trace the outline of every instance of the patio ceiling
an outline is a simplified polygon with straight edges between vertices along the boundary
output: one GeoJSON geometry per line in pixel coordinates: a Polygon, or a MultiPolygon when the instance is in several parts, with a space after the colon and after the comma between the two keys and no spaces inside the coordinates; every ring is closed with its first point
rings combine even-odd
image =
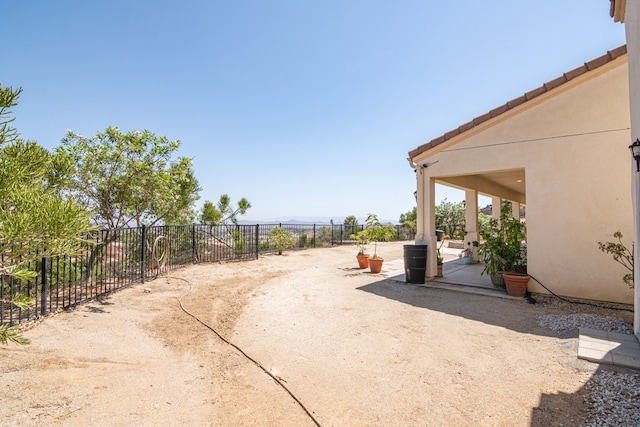
{"type": "Polygon", "coordinates": [[[484,173],[443,177],[437,177],[435,182],[445,185],[461,189],[470,189],[475,190],[482,195],[498,197],[523,204],[526,204],[526,194],[525,169],[514,169],[488,172],[484,173]]]}

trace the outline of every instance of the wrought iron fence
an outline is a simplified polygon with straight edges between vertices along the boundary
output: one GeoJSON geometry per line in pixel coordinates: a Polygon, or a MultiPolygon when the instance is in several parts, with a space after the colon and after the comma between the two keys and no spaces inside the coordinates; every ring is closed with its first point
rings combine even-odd
{"type": "MultiPolygon", "coordinates": [[[[93,231],[84,236],[87,243],[80,253],[72,255],[46,256],[34,255],[25,267],[37,273],[36,279],[27,281],[0,275],[0,325],[7,324],[12,325],[35,319],[56,311],[99,297],[179,268],[195,263],[246,260],[257,259],[259,253],[276,252],[271,236],[271,230],[277,226],[287,230],[296,238],[295,248],[302,249],[353,243],[351,235],[362,229],[361,225],[353,229],[346,225],[288,224],[275,224],[210,226],[202,225],[157,226],[93,231]],[[21,309],[10,302],[16,294],[30,297],[33,304],[27,309],[21,309]]],[[[413,237],[397,226],[396,240],[405,240],[413,237]]]]}

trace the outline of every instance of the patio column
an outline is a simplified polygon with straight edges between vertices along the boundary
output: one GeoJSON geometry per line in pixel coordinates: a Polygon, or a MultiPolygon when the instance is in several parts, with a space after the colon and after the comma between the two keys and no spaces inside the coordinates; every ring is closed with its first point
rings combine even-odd
{"type": "Polygon", "coordinates": [[[435,277],[437,272],[437,243],[435,231],[435,180],[428,175],[425,168],[420,167],[416,169],[417,185],[417,231],[415,240],[415,244],[424,245],[428,245],[428,250],[426,272],[426,277],[435,277]]]}
{"type": "Polygon", "coordinates": [[[465,190],[465,232],[466,230],[465,238],[465,248],[470,247],[473,252],[473,257],[474,261],[477,261],[477,251],[473,244],[474,241],[479,241],[478,228],[478,194],[476,190],[465,190]]]}
{"type": "Polygon", "coordinates": [[[516,202],[512,202],[512,215],[514,218],[519,220],[520,218],[520,203],[516,202]]]}
{"type": "Polygon", "coordinates": [[[494,197],[496,196],[492,197],[492,218],[498,220],[500,219],[501,208],[502,206],[502,201],[501,197],[494,197]]]}

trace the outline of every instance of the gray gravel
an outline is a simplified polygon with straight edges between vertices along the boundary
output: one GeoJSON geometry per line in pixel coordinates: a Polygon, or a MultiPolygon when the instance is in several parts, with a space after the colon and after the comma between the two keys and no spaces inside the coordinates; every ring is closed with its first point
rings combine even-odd
{"type": "Polygon", "coordinates": [[[537,317],[538,325],[559,332],[570,330],[577,330],[582,327],[599,330],[619,333],[633,335],[633,328],[623,319],[619,317],[612,317],[581,313],[560,315],[542,315],[537,317]]]}
{"type": "MultiPolygon", "coordinates": [[[[635,426],[640,425],[640,374],[605,370],[598,370],[586,384],[584,400],[588,408],[584,426],[635,426]]],[[[539,326],[549,328],[557,332],[576,330],[582,327],[632,335],[633,331],[632,326],[619,317],[613,317],[582,313],[563,315],[542,315],[537,318],[539,326]]]]}

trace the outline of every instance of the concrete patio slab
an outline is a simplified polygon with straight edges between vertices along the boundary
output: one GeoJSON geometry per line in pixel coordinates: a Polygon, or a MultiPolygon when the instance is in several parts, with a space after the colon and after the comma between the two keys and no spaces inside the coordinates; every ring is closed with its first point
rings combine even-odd
{"type": "Polygon", "coordinates": [[[597,363],[605,364],[636,369],[640,369],[640,343],[634,335],[630,335],[584,328],[579,328],[578,358],[597,363]]]}

